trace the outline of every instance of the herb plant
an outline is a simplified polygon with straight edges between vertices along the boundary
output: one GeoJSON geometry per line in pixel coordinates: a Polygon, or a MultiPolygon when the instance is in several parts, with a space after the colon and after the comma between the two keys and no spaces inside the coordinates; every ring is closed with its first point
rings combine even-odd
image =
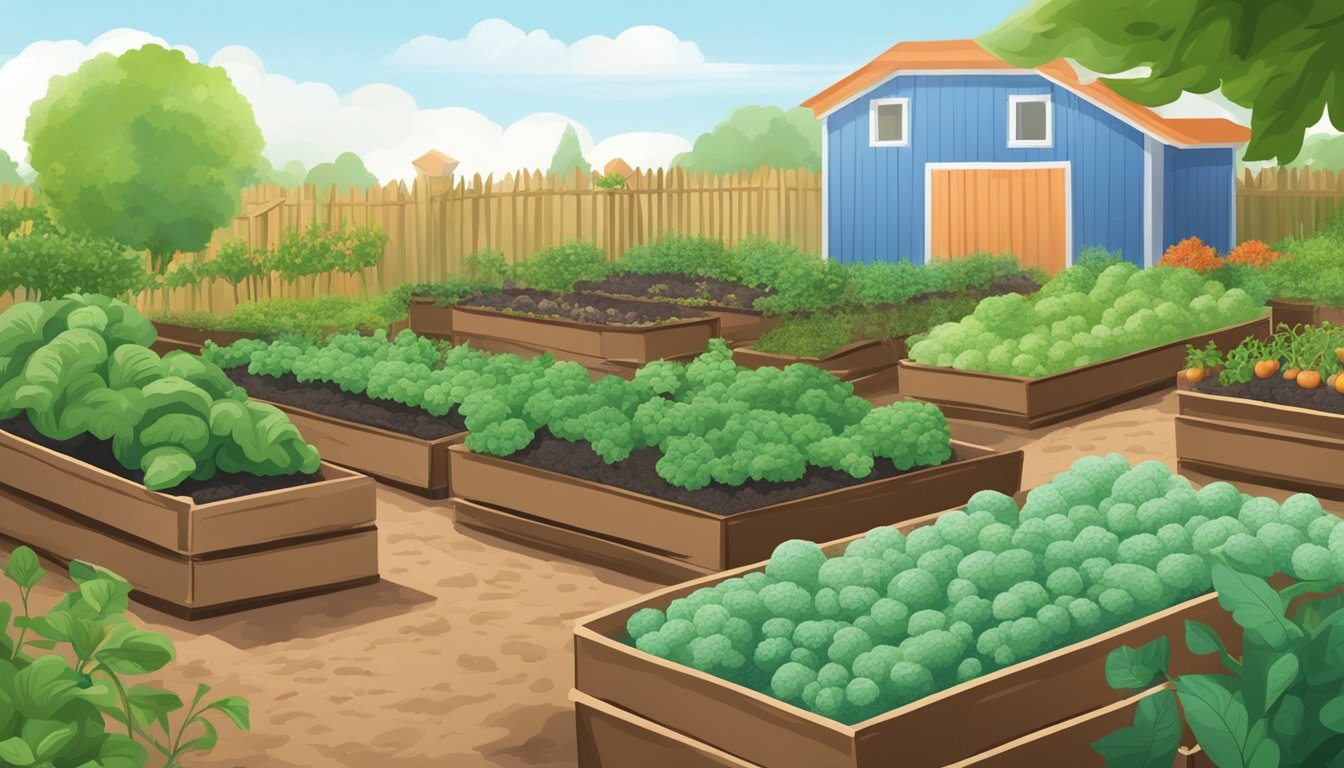
{"type": "MultiPolygon", "coordinates": [[[[1241,629],[1240,654],[1229,653],[1230,644],[1204,623],[1186,620],[1184,641],[1192,654],[1218,656],[1226,673],[1169,675],[1170,641],[1166,636],[1138,649],[1122,647],[1112,652],[1106,663],[1107,682],[1115,689],[1144,689],[1165,681],[1175,689],[1154,695],[1137,711],[1133,725],[1108,735],[1093,745],[1109,768],[1142,768],[1171,765],[1179,746],[1182,713],[1205,755],[1216,765],[1252,768],[1337,768],[1344,763],[1344,594],[1340,593],[1344,549],[1304,543],[1302,553],[1294,555],[1299,582],[1277,591],[1263,577],[1215,563],[1211,572],[1219,603],[1241,629]]],[[[1332,539],[1344,539],[1344,528],[1332,526],[1332,539]]]]}
{"type": "Polygon", "coordinates": [[[58,300],[18,304],[0,314],[0,420],[23,415],[44,437],[65,441],[85,434],[112,442],[113,455],[125,468],[144,471],[143,485],[152,491],[173,488],[188,479],[208,480],[218,472],[275,475],[316,472],[321,459],[282,412],[272,406],[251,401],[211,362],[178,351],[161,357],[147,347],[156,339],[152,325],[129,305],[97,295],[74,295],[58,300]]]}
{"type": "Polygon", "coordinates": [[[113,573],[74,560],[68,570],[76,587],[43,616],[30,611],[30,594],[46,575],[32,549],[16,547],[5,566],[5,576],[18,587],[21,605],[11,630],[8,626],[14,607],[0,602],[0,706],[6,715],[0,723],[0,759],[5,765],[47,768],[139,768],[150,763],[151,749],[165,768],[177,768],[183,755],[211,750],[219,739],[215,723],[222,716],[245,732],[250,726],[249,704],[238,696],[207,700],[209,686],[199,685],[188,708],[177,694],[133,679],[162,670],[176,657],[168,636],[134,627],[125,614],[131,585],[113,573]]]}
{"type": "Polygon", "coordinates": [[[1120,455],[1083,457],[1049,483],[1031,490],[1020,509],[1012,498],[993,491],[976,492],[964,509],[944,513],[933,523],[903,534],[893,528],[877,528],[829,556],[813,543],[793,539],[776,548],[764,570],[694,591],[663,606],[642,609],[628,618],[628,641],[646,653],[703,671],[841,722],[856,723],[957,685],[1094,636],[1210,591],[1214,565],[1228,563],[1260,573],[1282,572],[1304,581],[1344,579],[1344,524],[1309,495],[1299,494],[1283,502],[1245,496],[1229,483],[1215,482],[1195,491],[1189,481],[1154,460],[1133,467],[1120,455]]]}

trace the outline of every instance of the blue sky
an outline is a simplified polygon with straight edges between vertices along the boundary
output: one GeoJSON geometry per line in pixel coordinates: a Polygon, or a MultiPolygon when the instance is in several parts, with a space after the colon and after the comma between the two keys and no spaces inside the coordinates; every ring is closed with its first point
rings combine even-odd
{"type": "Polygon", "coordinates": [[[196,50],[204,61],[226,45],[242,45],[259,54],[267,71],[298,80],[326,82],[342,94],[369,83],[388,83],[406,90],[424,108],[467,107],[505,125],[534,112],[559,112],[584,123],[597,139],[628,131],[663,131],[692,138],[721,119],[732,106],[745,103],[793,105],[899,40],[968,37],[986,31],[1022,5],[1016,0],[992,0],[774,3],[689,0],[658,3],[604,2],[407,2],[400,0],[346,3],[236,0],[228,3],[177,2],[4,2],[7,24],[0,26],[0,63],[37,40],[75,39],[86,43],[112,28],[130,27],[196,50]],[[797,68],[785,71],[763,70],[754,89],[748,76],[723,87],[700,81],[635,86],[637,80],[527,76],[424,71],[388,63],[386,58],[419,34],[459,40],[481,19],[499,17],[524,30],[540,29],[567,44],[590,35],[614,36],[634,25],[657,25],[698,46],[706,61],[797,68]]]}

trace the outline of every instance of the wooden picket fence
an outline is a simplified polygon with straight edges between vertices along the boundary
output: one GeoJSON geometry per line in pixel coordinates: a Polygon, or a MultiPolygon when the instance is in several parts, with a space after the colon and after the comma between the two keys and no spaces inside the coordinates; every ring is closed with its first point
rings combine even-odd
{"type": "MultiPolygon", "coordinates": [[[[668,234],[713,237],[730,246],[751,235],[794,242],[808,252],[821,252],[821,176],[816,171],[765,169],[714,176],[676,169],[633,172],[622,189],[596,188],[597,173],[558,178],[524,170],[497,178],[422,178],[411,184],[394,183],[381,188],[318,191],[312,186],[286,188],[268,184],[243,190],[240,213],[230,224],[216,231],[209,246],[199,253],[178,255],[180,261],[210,259],[224,242],[243,237],[254,250],[275,247],[286,230],[305,231],[309,226],[376,225],[389,237],[382,262],[362,277],[371,290],[385,290],[406,282],[436,281],[460,272],[463,258],[485,249],[500,250],[511,263],[555,245],[577,240],[593,242],[614,260],[634,246],[668,234]]],[[[141,306],[224,311],[234,306],[232,287],[221,283],[195,290],[156,291],[138,298],[141,306]]],[[[359,296],[361,276],[335,275],[318,281],[317,292],[359,296]]],[[[302,297],[312,294],[313,282],[301,280],[293,286],[273,277],[265,295],[302,297]]],[[[10,199],[27,206],[37,198],[29,187],[0,188],[0,205],[10,199]]]]}
{"type": "Polygon", "coordinates": [[[1236,212],[1238,241],[1260,240],[1272,245],[1285,237],[1303,238],[1311,235],[1341,212],[1344,207],[1344,174],[1325,170],[1270,168],[1253,173],[1248,169],[1237,181],[1237,207],[1236,212]]]}

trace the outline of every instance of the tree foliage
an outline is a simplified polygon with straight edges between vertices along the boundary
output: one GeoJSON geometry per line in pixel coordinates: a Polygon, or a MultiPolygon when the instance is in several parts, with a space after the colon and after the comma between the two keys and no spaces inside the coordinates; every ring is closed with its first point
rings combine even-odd
{"type": "Polygon", "coordinates": [[[274,184],[284,187],[294,187],[304,184],[309,172],[302,162],[297,160],[288,161],[282,168],[276,168],[266,157],[262,156],[255,172],[253,183],[260,184],[274,184]]]}
{"type": "Polygon", "coordinates": [[[0,148],[0,185],[19,185],[25,183],[22,177],[19,173],[17,164],[8,154],[4,149],[0,148]]]}
{"type": "Polygon", "coordinates": [[[1152,69],[1146,77],[1104,79],[1117,93],[1141,104],[1156,106],[1172,102],[1184,92],[1209,93],[1219,89],[1230,101],[1252,110],[1252,137],[1245,156],[1250,161],[1277,158],[1281,165],[1293,160],[1301,149],[1305,130],[1319,121],[1327,105],[1335,129],[1344,130],[1344,64],[1337,52],[1344,41],[1344,4],[1314,0],[1144,0],[1124,3],[1098,3],[1091,0],[1039,0],[1027,10],[979,40],[996,55],[1021,66],[1035,66],[1065,56],[1094,71],[1112,75],[1143,66],[1152,69]]]}
{"type": "Polygon", "coordinates": [[[576,169],[585,175],[591,172],[591,166],[583,156],[577,133],[573,125],[567,125],[562,135],[552,159],[549,174],[556,177],[570,178],[576,169]]]}
{"type": "MultiPolygon", "coordinates": [[[[366,168],[361,158],[352,152],[344,152],[332,162],[318,164],[307,172],[304,183],[315,186],[321,194],[327,194],[333,185],[342,191],[355,186],[364,189],[378,185],[378,178],[366,168]]],[[[290,171],[291,163],[285,167],[286,172],[290,171]]]]}
{"type": "Polygon", "coordinates": [[[710,131],[697,138],[691,151],[678,155],[673,161],[672,166],[700,172],[721,173],[755,169],[763,165],[778,168],[805,168],[816,171],[820,168],[821,128],[811,111],[803,108],[785,110],[772,106],[744,106],[733,110],[726,119],[710,131]]]}
{"type": "Polygon", "coordinates": [[[116,57],[105,53],[86,62],[71,75],[53,78],[46,96],[33,105],[24,134],[43,195],[61,225],[69,230],[112,239],[150,252],[155,270],[164,272],[174,252],[200,250],[207,245],[214,230],[228,223],[239,210],[239,194],[258,166],[263,141],[249,102],[239,94],[223,69],[189,62],[180,51],[149,45],[116,57]]]}

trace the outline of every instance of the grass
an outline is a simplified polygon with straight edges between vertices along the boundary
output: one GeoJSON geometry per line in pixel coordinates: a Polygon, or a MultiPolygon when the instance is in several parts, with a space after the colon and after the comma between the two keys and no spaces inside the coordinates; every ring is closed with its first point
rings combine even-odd
{"type": "Polygon", "coordinates": [[[319,340],[330,334],[388,327],[392,323],[406,318],[406,299],[399,291],[365,299],[342,296],[322,296],[300,299],[283,298],[239,304],[231,313],[221,314],[198,311],[151,311],[145,314],[152,320],[212,331],[231,331],[260,336],[295,335],[319,340]]]}
{"type": "Polygon", "coordinates": [[[778,327],[762,336],[752,347],[762,352],[800,357],[821,358],[850,343],[869,339],[883,341],[897,337],[926,332],[938,324],[960,320],[974,310],[980,299],[978,294],[963,294],[947,297],[934,297],[881,310],[854,308],[825,313],[815,313],[809,316],[785,316],[778,327]]]}

